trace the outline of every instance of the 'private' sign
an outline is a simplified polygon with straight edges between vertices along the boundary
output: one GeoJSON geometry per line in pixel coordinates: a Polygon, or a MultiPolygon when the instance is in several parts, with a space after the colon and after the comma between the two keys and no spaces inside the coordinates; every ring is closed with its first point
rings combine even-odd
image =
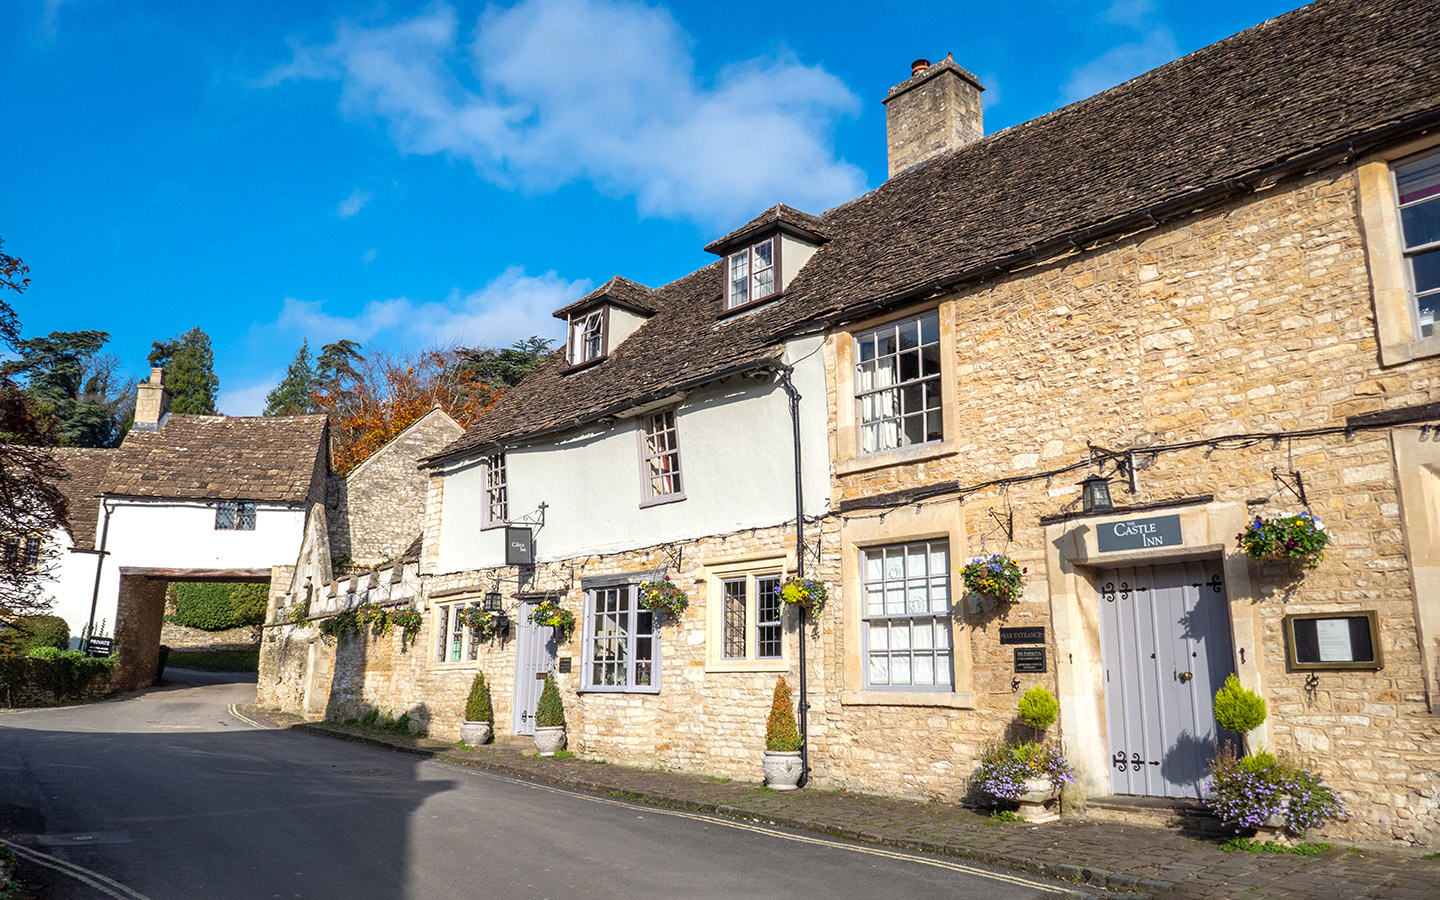
{"type": "Polygon", "coordinates": [[[1179,515],[1164,516],[1105,523],[1097,526],[1098,551],[1107,552],[1183,545],[1179,515]]]}

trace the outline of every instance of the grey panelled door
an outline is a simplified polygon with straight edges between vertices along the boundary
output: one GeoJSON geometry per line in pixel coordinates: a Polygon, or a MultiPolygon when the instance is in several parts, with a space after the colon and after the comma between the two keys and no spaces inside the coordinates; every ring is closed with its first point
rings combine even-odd
{"type": "Polygon", "coordinates": [[[554,670],[557,657],[557,645],[552,627],[534,625],[532,618],[536,600],[522,600],[519,613],[513,715],[513,733],[519,735],[534,735],[534,717],[545,674],[554,670]]]}
{"type": "Polygon", "coordinates": [[[1219,561],[1199,561],[1165,566],[1120,568],[1098,572],[1099,599],[1111,787],[1114,794],[1198,798],[1216,744],[1217,730],[1213,712],[1213,694],[1233,670],[1230,622],[1219,561]]]}

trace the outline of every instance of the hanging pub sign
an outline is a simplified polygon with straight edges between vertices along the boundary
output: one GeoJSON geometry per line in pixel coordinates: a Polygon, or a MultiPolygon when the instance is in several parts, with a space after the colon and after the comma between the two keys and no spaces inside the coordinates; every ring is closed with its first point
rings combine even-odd
{"type": "Polygon", "coordinates": [[[1381,669],[1383,663],[1378,634],[1378,617],[1375,611],[1343,613],[1297,614],[1284,616],[1284,629],[1288,662],[1291,668],[1299,670],[1330,669],[1381,669]]]}
{"type": "Polygon", "coordinates": [[[1019,673],[1043,673],[1047,671],[1046,648],[1042,647],[1015,647],[1014,652],[1014,672],[1019,673]]]}
{"type": "Polygon", "coordinates": [[[533,538],[530,528],[507,526],[505,530],[505,557],[506,565],[523,566],[530,566],[534,564],[533,538]]]}
{"type": "Polygon", "coordinates": [[[1109,522],[1097,526],[1098,552],[1109,552],[1183,545],[1183,539],[1179,515],[1162,516],[1109,522]]]}

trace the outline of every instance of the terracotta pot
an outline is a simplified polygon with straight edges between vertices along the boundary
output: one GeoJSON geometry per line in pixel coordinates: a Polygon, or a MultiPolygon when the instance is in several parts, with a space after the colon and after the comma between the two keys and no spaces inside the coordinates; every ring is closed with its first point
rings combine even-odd
{"type": "Polygon", "coordinates": [[[1024,783],[1025,791],[1018,799],[1018,815],[1027,822],[1042,823],[1057,821],[1060,817],[1057,813],[1047,808],[1046,804],[1058,798],[1060,791],[1047,776],[1029,777],[1024,783]]]}
{"type": "Polygon", "coordinates": [[[800,751],[787,752],[765,750],[762,764],[766,786],[777,791],[795,790],[804,771],[800,751]]]}
{"type": "Polygon", "coordinates": [[[488,743],[493,731],[492,721],[476,722],[467,720],[462,723],[460,730],[460,738],[461,742],[471,746],[478,746],[488,743]]]}
{"type": "Polygon", "coordinates": [[[550,727],[536,727],[534,735],[534,741],[540,756],[545,757],[553,757],[557,751],[564,748],[566,744],[565,725],[550,727]]]}

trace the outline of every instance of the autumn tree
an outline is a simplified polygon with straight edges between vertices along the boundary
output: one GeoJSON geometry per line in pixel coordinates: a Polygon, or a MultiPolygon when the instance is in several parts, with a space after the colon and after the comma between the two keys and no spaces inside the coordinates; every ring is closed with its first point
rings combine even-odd
{"type": "Polygon", "coordinates": [[[399,357],[375,348],[363,355],[354,342],[344,341],[322,347],[321,363],[317,368],[317,381],[321,384],[314,397],[317,408],[331,415],[332,464],[337,473],[345,474],[437,405],[466,428],[497,402],[507,388],[517,383],[548,353],[549,342],[534,337],[503,351],[466,349],[434,350],[399,357]]]}
{"type": "Polygon", "coordinates": [[[316,389],[316,372],[312,363],[307,341],[302,340],[302,346],[287,368],[284,378],[267,396],[263,416],[293,415],[311,413],[316,411],[312,396],[316,389]]]}
{"type": "Polygon", "coordinates": [[[214,360],[210,337],[201,328],[196,327],[168,341],[153,343],[148,359],[150,366],[166,368],[166,386],[171,394],[170,410],[174,413],[212,415],[217,414],[218,377],[214,371],[214,360]]]}
{"type": "Polygon", "coordinates": [[[79,447],[112,447],[118,445],[122,432],[122,424],[131,413],[135,385],[119,376],[119,358],[98,352],[110,338],[107,332],[88,330],[72,332],[51,332],[48,336],[19,340],[14,347],[19,358],[0,364],[5,376],[24,378],[26,393],[36,405],[38,414],[58,428],[63,445],[79,447]]]}
{"type": "MultiPolygon", "coordinates": [[[[46,612],[49,605],[39,590],[39,581],[55,562],[49,538],[66,520],[65,498],[56,486],[65,475],[47,448],[56,443],[56,432],[38,413],[34,401],[7,371],[0,370],[0,626],[0,630],[24,627],[25,618],[46,612]]],[[[5,254],[0,241],[0,344],[16,353],[21,343],[19,321],[7,299],[7,292],[23,293],[29,284],[28,269],[20,259],[5,254]]]]}

